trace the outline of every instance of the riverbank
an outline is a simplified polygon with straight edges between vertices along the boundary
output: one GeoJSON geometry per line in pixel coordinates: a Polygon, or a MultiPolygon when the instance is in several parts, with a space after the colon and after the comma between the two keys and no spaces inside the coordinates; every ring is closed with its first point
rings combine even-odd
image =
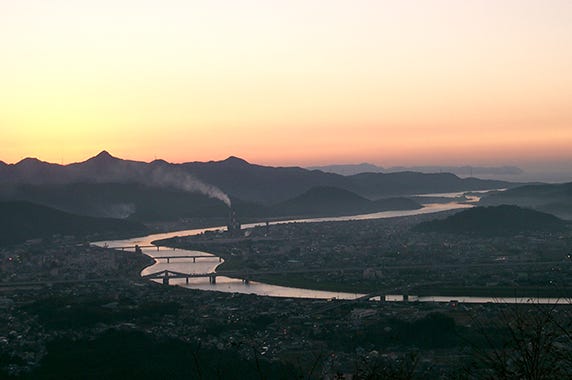
{"type": "MultiPolygon", "coordinates": [[[[338,373],[353,373],[367,364],[381,378],[395,378],[392,368],[410,364],[417,378],[458,378],[467,373],[474,373],[482,367],[469,367],[483,350],[507,347],[503,338],[508,337],[511,320],[502,319],[514,315],[532,316],[544,322],[540,330],[566,351],[570,341],[555,338],[562,335],[562,326],[569,327],[570,306],[509,305],[498,303],[459,306],[438,302],[372,302],[270,297],[242,294],[193,290],[175,286],[167,286],[140,279],[114,282],[81,282],[46,286],[41,289],[20,290],[1,297],[0,336],[4,337],[0,346],[0,378],[26,379],[80,377],[88,373],[107,378],[129,378],[135,373],[141,378],[173,377],[178,378],[299,378],[312,379],[333,378],[338,373]],[[492,346],[483,346],[482,325],[493,335],[492,346]],[[558,311],[547,318],[539,319],[543,310],[558,311]],[[133,371],[138,359],[145,358],[146,363],[133,371]]],[[[93,256],[100,259],[114,254],[128,266],[140,258],[132,252],[104,250],[90,246],[93,256]]],[[[91,262],[82,260],[75,272],[87,274],[93,269],[91,262]]]]}
{"type": "Polygon", "coordinates": [[[553,234],[547,233],[525,236],[490,238],[421,233],[412,230],[412,226],[429,219],[440,218],[454,211],[444,213],[419,215],[388,219],[364,220],[347,220],[342,222],[294,223],[255,227],[249,230],[247,236],[230,238],[225,233],[215,233],[164,240],[158,243],[162,245],[211,253],[224,259],[224,263],[217,268],[217,272],[232,271],[250,272],[249,280],[269,285],[334,292],[357,293],[365,294],[382,291],[388,294],[407,294],[421,296],[441,296],[453,298],[474,297],[529,297],[572,298],[572,287],[554,285],[569,283],[571,261],[561,254],[572,247],[572,234],[553,234]]]}
{"type": "MultiPolygon", "coordinates": [[[[440,285],[433,285],[413,287],[404,291],[397,289],[388,289],[387,294],[405,294],[423,297],[450,297],[454,299],[460,297],[525,298],[553,298],[565,300],[572,300],[572,287],[514,287],[492,286],[454,286],[446,284],[440,285]]],[[[318,280],[306,277],[299,274],[290,274],[286,275],[257,275],[251,276],[251,280],[271,285],[336,292],[368,294],[382,291],[384,286],[372,285],[369,281],[355,282],[323,278],[318,280]]],[[[232,261],[231,257],[217,268],[219,272],[229,270],[238,271],[245,269],[232,261]]]]}

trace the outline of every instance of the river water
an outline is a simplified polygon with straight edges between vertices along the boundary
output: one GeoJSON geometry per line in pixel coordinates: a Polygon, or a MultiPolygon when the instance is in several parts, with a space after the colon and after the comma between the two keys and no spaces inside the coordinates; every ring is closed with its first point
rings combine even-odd
{"type": "MultiPolygon", "coordinates": [[[[263,296],[298,298],[329,299],[353,299],[363,296],[363,294],[314,290],[279,286],[252,281],[245,283],[240,279],[217,276],[215,284],[211,284],[208,278],[191,278],[187,285],[185,279],[170,279],[170,284],[195,289],[226,292],[252,294],[263,296]]],[[[163,256],[202,256],[194,261],[190,258],[171,259],[168,264],[165,259],[156,260],[154,264],[144,269],[140,275],[145,275],[166,270],[184,273],[200,274],[213,272],[222,262],[218,257],[206,252],[185,250],[162,247],[158,248],[142,248],[143,253],[153,258],[163,256]]],[[[390,211],[348,216],[298,219],[270,222],[271,225],[288,223],[325,222],[376,219],[425,214],[464,208],[471,208],[472,204],[451,202],[442,204],[425,204],[423,208],[416,210],[390,211]]],[[[122,240],[104,241],[91,243],[98,246],[113,248],[120,247],[149,246],[152,241],[181,236],[196,235],[209,231],[224,230],[226,226],[177,231],[150,235],[122,240]]],[[[472,297],[457,296],[453,297],[414,297],[409,299],[421,302],[448,302],[453,299],[459,302],[474,303],[499,302],[518,303],[528,302],[555,303],[556,299],[524,298],[508,298],[504,299],[488,297],[472,297]]],[[[386,295],[386,301],[403,301],[403,295],[386,295]]],[[[464,193],[448,193],[446,194],[431,194],[431,196],[449,197],[454,198],[464,193]]],[[[263,222],[243,225],[243,229],[267,224],[263,222]]],[[[478,197],[471,196],[470,200],[474,202],[478,201],[478,197]]]]}

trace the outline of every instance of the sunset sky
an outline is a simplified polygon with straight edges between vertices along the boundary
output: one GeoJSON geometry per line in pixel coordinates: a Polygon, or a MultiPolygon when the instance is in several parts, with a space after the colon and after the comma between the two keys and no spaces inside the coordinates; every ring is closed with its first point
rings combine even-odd
{"type": "Polygon", "coordinates": [[[82,161],[104,149],[119,157],[147,161],[160,158],[173,162],[216,160],[235,155],[257,163],[273,165],[305,165],[368,162],[384,165],[526,165],[536,162],[572,162],[572,0],[393,1],[299,0],[216,1],[168,0],[10,0],[0,1],[0,160],[11,164],[29,156],[60,163],[82,161]]]}

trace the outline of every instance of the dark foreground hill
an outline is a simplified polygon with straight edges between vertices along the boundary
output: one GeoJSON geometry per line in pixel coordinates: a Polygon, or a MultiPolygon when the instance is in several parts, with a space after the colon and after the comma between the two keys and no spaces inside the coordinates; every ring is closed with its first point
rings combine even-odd
{"type": "Polygon", "coordinates": [[[120,236],[138,235],[148,233],[147,228],[141,224],[124,220],[108,218],[97,218],[70,214],[44,206],[26,202],[0,202],[0,245],[17,243],[36,238],[47,238],[56,235],[73,235],[79,237],[95,236],[97,234],[113,237],[120,236]]]}
{"type": "Polygon", "coordinates": [[[300,215],[335,215],[369,213],[392,210],[410,210],[422,208],[420,204],[412,200],[404,198],[392,198],[373,201],[367,199],[347,190],[334,187],[315,187],[300,195],[284,202],[278,204],[271,208],[271,212],[275,215],[293,216],[300,215]]]}
{"type": "MultiPolygon", "coordinates": [[[[96,217],[117,218],[145,222],[200,218],[226,218],[229,213],[228,207],[221,201],[199,193],[187,192],[171,188],[156,187],[133,183],[75,183],[73,184],[20,185],[12,189],[18,199],[49,206],[66,212],[96,217]]],[[[261,218],[304,215],[309,216],[330,216],[346,214],[356,214],[392,210],[408,210],[421,208],[420,204],[412,200],[404,198],[393,198],[371,201],[347,190],[331,187],[317,187],[284,202],[269,206],[233,199],[233,205],[240,218],[261,218]]],[[[0,193],[0,199],[11,198],[0,193]]]]}
{"type": "Polygon", "coordinates": [[[40,364],[27,379],[135,379],[256,379],[260,378],[275,379],[289,379],[296,371],[296,367],[276,361],[271,362],[263,358],[247,359],[230,350],[217,350],[186,343],[181,340],[165,337],[161,339],[135,331],[107,330],[94,339],[80,339],[60,338],[49,342],[46,355],[40,364]]]}
{"type": "Polygon", "coordinates": [[[228,216],[228,207],[221,201],[199,193],[181,191],[177,189],[157,187],[134,183],[74,183],[70,184],[20,185],[12,189],[10,193],[0,193],[0,198],[9,199],[13,197],[17,199],[45,205],[71,213],[91,216],[137,220],[143,222],[161,220],[175,220],[179,218],[224,216],[228,216]]]}
{"type": "Polygon", "coordinates": [[[542,232],[556,232],[565,230],[567,223],[552,215],[532,210],[509,205],[500,205],[502,206],[484,207],[477,207],[465,210],[441,220],[435,220],[422,223],[413,228],[419,232],[432,232],[462,234],[469,234],[489,236],[497,236],[512,235],[521,233],[542,232]]]}
{"type": "Polygon", "coordinates": [[[489,206],[507,204],[530,208],[540,211],[550,213],[564,219],[572,220],[572,183],[531,185],[518,187],[489,195],[481,199],[478,205],[489,206]]]}

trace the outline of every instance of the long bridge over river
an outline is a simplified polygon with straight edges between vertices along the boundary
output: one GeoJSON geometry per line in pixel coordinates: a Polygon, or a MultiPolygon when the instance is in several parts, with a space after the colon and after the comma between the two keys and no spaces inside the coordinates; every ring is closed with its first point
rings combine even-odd
{"type": "MultiPolygon", "coordinates": [[[[243,270],[231,270],[215,271],[204,273],[186,273],[170,270],[163,270],[143,275],[142,278],[152,280],[160,280],[163,284],[168,285],[172,279],[185,279],[185,283],[189,284],[191,278],[208,278],[210,284],[216,284],[217,278],[221,276],[240,279],[245,283],[258,276],[318,273],[333,273],[362,272],[369,268],[363,267],[347,267],[345,268],[319,268],[268,270],[263,271],[243,270]]],[[[423,264],[388,265],[378,269],[394,270],[450,268],[467,267],[477,268],[482,267],[497,267],[512,268],[543,265],[545,266],[563,264],[559,261],[528,262],[512,262],[508,263],[492,262],[457,263],[423,264]]],[[[398,288],[379,290],[356,298],[356,302],[369,300],[375,297],[385,299],[386,295],[400,293],[406,301],[412,289],[421,286],[433,285],[433,283],[418,283],[398,288]]],[[[152,257],[157,261],[164,260],[168,263],[175,259],[192,259],[193,264],[200,260],[208,260],[222,262],[222,258],[214,255],[160,255],[152,257]]],[[[168,250],[174,250],[174,248],[166,248],[153,245],[150,246],[108,247],[114,249],[131,249],[152,248],[168,250]]]]}
{"type": "MultiPolygon", "coordinates": [[[[143,278],[153,280],[162,280],[163,284],[168,285],[171,279],[184,279],[187,285],[191,278],[209,278],[209,283],[216,284],[216,276],[222,276],[242,279],[243,283],[248,283],[251,276],[267,275],[288,274],[320,273],[327,272],[345,272],[362,271],[366,268],[351,268],[342,270],[335,268],[324,268],[320,269],[289,270],[281,271],[225,271],[205,273],[185,273],[169,270],[160,271],[142,276],[143,278]]],[[[357,302],[370,300],[377,297],[384,301],[387,294],[403,294],[404,301],[408,300],[408,295],[410,290],[420,285],[430,285],[440,283],[438,282],[431,282],[429,283],[419,283],[411,284],[401,287],[396,287],[376,291],[358,297],[353,301],[357,302]]],[[[328,305],[325,310],[336,306],[328,305]]]]}
{"type": "MultiPolygon", "coordinates": [[[[187,285],[190,278],[209,278],[209,282],[212,284],[216,284],[216,277],[221,276],[241,279],[245,283],[249,283],[251,276],[272,275],[295,274],[341,272],[349,272],[362,271],[366,268],[347,268],[343,269],[335,268],[323,268],[319,269],[282,270],[270,271],[250,271],[246,270],[228,271],[221,271],[205,273],[186,273],[169,270],[164,270],[141,276],[146,279],[157,280],[162,280],[164,284],[168,285],[171,279],[185,279],[187,285]]],[[[209,258],[216,258],[214,255],[209,258]]],[[[200,257],[209,257],[210,256],[202,256],[200,257]]]]}

